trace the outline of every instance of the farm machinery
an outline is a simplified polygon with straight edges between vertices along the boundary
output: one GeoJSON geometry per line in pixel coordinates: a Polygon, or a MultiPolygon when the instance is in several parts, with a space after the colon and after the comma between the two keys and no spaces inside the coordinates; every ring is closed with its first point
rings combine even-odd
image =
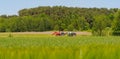
{"type": "Polygon", "coordinates": [[[66,36],[64,35],[71,36],[76,36],[76,33],[74,32],[68,32],[58,31],[60,32],[56,32],[52,33],[52,35],[59,36],[66,36]]]}

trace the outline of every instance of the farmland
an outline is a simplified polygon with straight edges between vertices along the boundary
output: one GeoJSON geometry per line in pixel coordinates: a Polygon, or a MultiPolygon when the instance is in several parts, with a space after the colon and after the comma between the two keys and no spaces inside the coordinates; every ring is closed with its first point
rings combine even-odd
{"type": "Polygon", "coordinates": [[[50,0],[36,1],[28,1],[27,3],[23,1],[9,1],[5,0],[7,1],[1,1],[0,18],[0,59],[120,59],[120,7],[118,2],[120,2],[120,1],[110,1],[112,2],[106,1],[89,1],[84,1],[80,0],[76,1],[68,0],[61,0],[57,1],[57,0],[53,1],[55,0],[48,1],[50,0]]]}
{"type": "Polygon", "coordinates": [[[78,35],[75,37],[62,36],[58,37],[47,34],[12,34],[11,38],[10,36],[9,38],[9,34],[3,34],[2,32],[0,39],[0,59],[120,59],[120,41],[120,37],[114,36],[102,36],[104,37],[96,36],[84,36],[78,35]]]}

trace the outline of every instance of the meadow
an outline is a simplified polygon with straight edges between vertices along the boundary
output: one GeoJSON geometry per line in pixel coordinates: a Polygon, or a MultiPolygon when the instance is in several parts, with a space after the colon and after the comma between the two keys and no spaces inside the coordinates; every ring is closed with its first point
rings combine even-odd
{"type": "Polygon", "coordinates": [[[62,36],[58,37],[47,34],[10,34],[0,34],[0,59],[120,59],[120,37],[116,36],[80,36],[78,35],[74,37],[62,36]]]}

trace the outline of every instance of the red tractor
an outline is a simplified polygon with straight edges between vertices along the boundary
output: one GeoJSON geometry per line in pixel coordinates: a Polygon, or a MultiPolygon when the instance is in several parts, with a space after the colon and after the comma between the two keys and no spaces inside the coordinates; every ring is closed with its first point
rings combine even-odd
{"type": "Polygon", "coordinates": [[[59,36],[63,36],[67,33],[61,32],[55,32],[53,33],[52,34],[52,35],[59,36]]]}
{"type": "Polygon", "coordinates": [[[59,36],[61,35],[60,32],[56,32],[52,33],[52,35],[59,36]]]}

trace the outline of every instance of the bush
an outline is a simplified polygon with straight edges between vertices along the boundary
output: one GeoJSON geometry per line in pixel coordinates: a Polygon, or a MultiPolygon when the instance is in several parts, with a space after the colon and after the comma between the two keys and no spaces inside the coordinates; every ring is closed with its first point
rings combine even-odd
{"type": "Polygon", "coordinates": [[[112,32],[112,28],[108,27],[106,27],[103,31],[103,35],[106,36],[110,36],[112,32]]]}
{"type": "Polygon", "coordinates": [[[13,36],[10,32],[8,36],[9,37],[13,37],[13,36]]]}
{"type": "Polygon", "coordinates": [[[112,32],[112,35],[116,36],[120,36],[120,31],[116,31],[112,32]]]}

